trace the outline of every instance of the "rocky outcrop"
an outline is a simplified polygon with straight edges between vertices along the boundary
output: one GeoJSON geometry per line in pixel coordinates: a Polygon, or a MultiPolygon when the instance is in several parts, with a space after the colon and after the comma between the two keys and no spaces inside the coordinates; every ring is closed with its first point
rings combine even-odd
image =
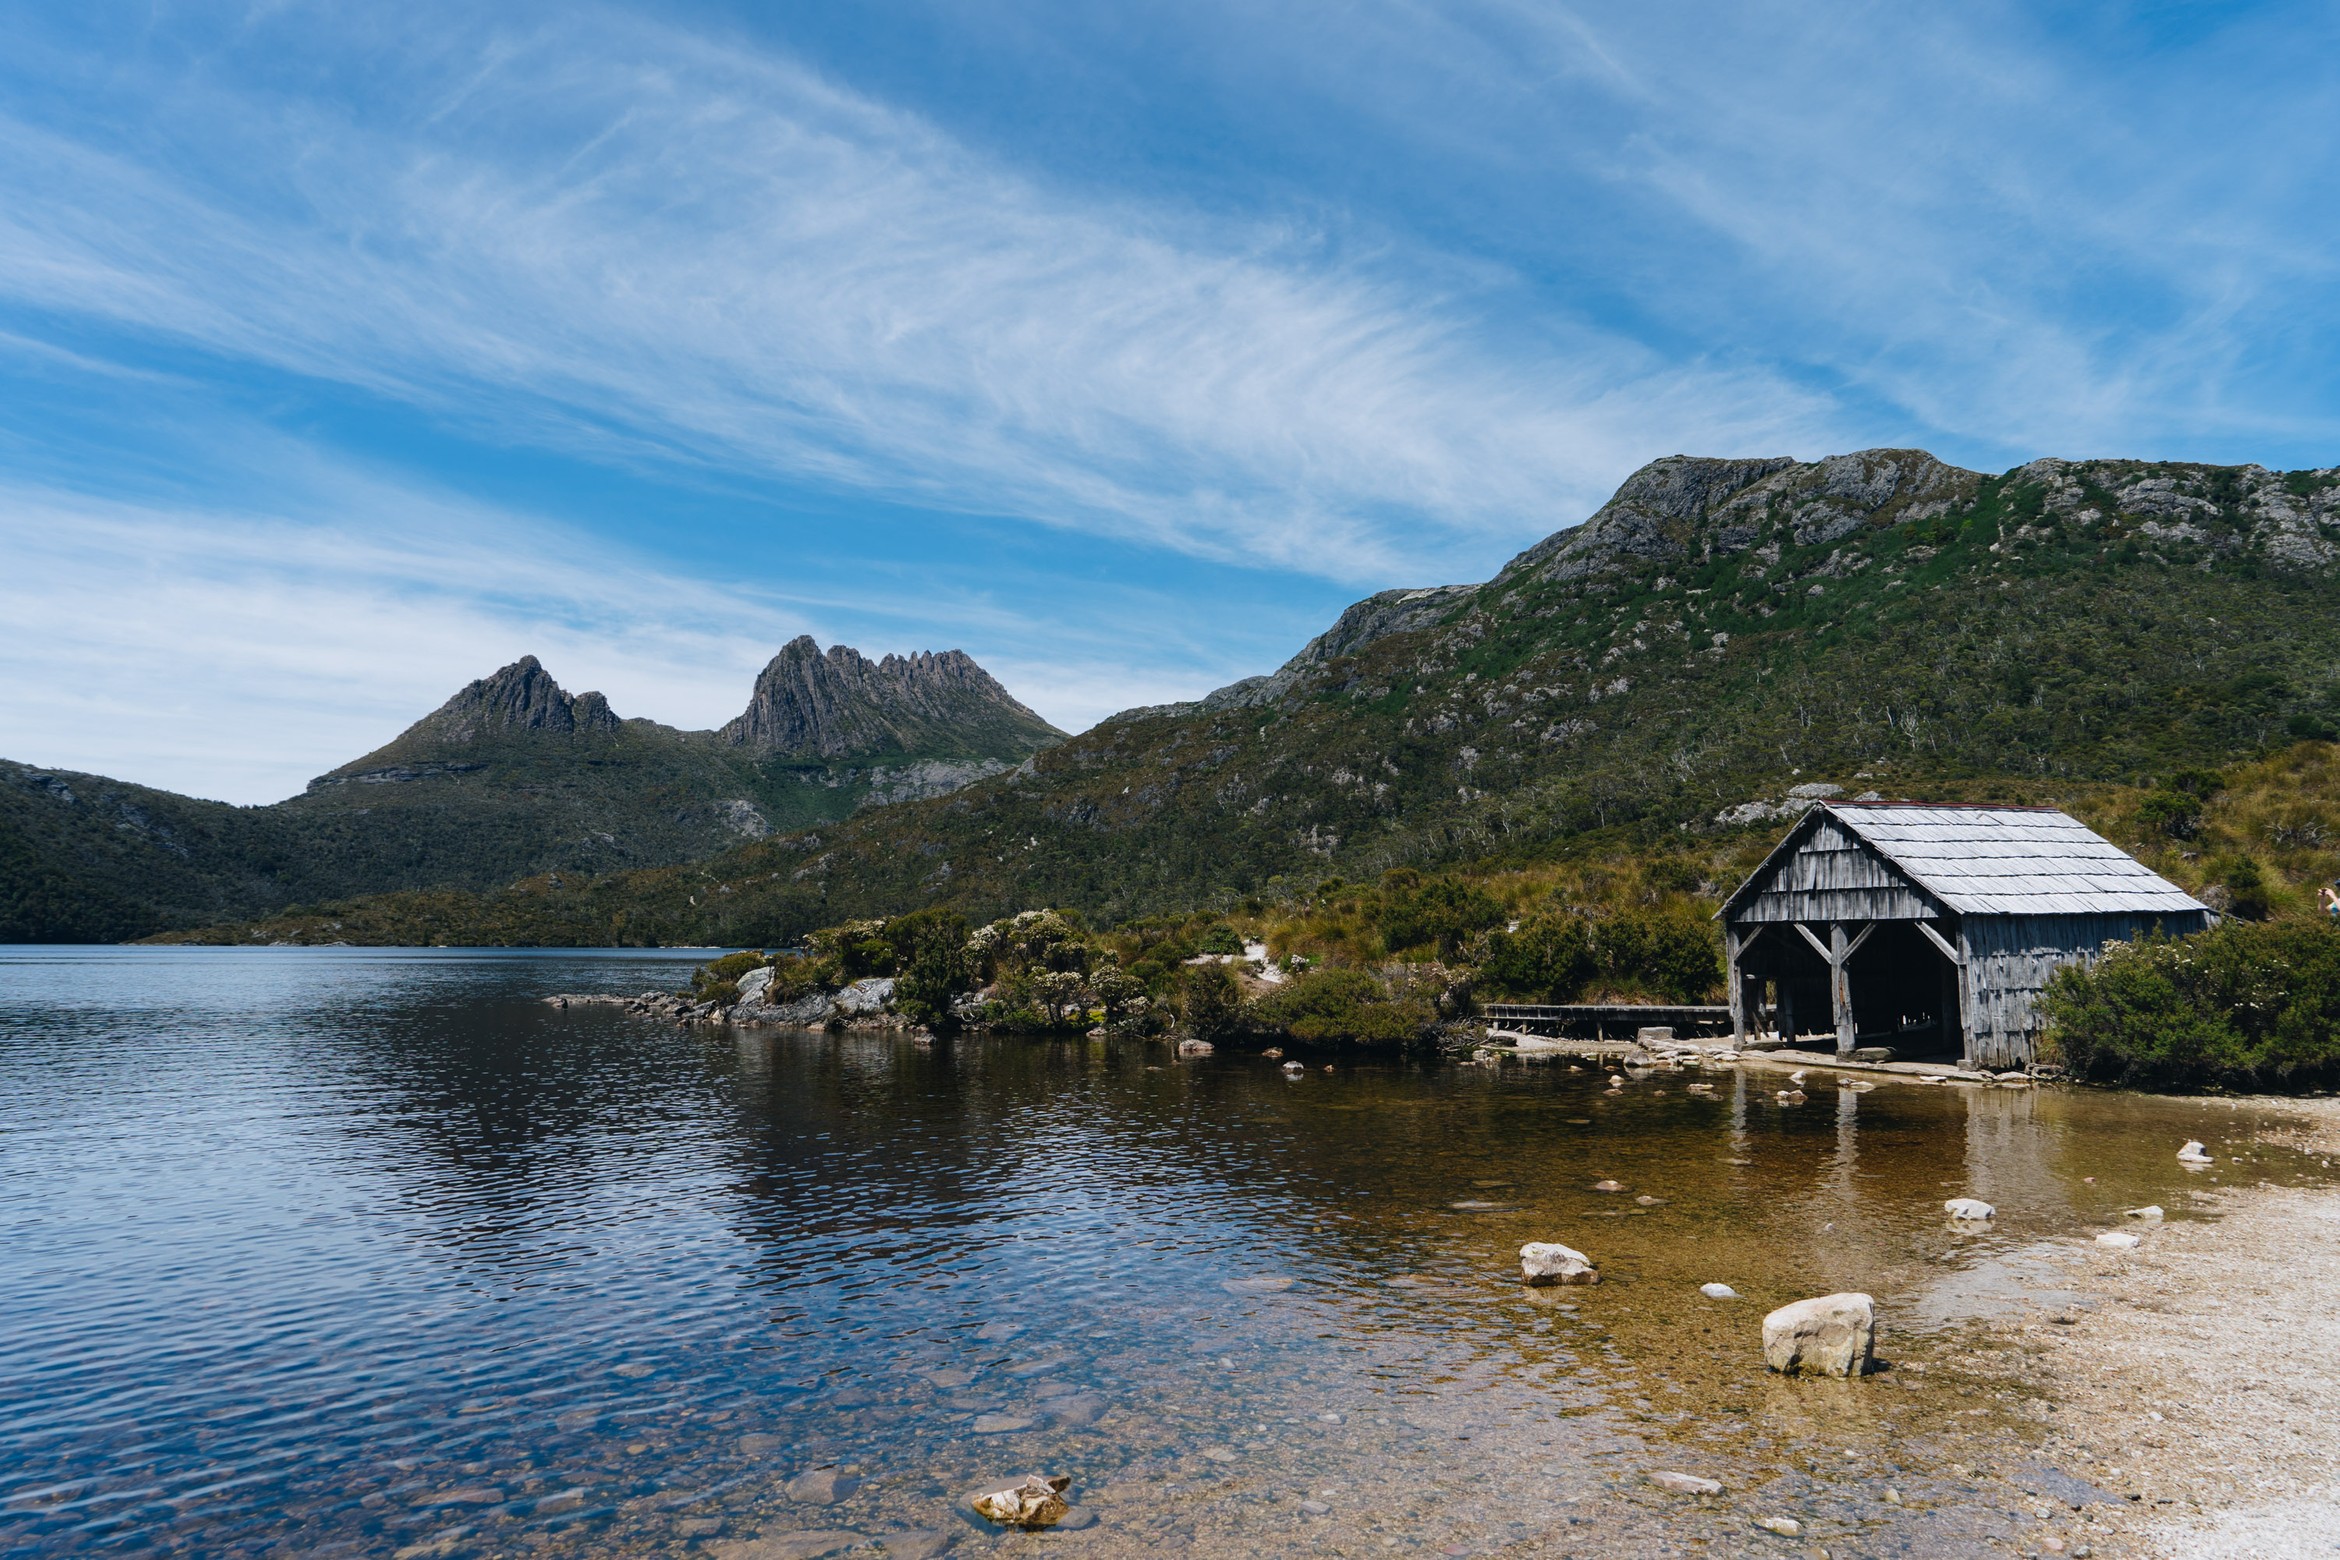
{"type": "Polygon", "coordinates": [[[1785,516],[1797,546],[1833,544],[1867,528],[1933,518],[1974,493],[1983,478],[1917,450],[1877,449],[1802,464],[1786,458],[1726,460],[1673,456],[1653,462],[1630,476],[1608,503],[1581,526],[1554,534],[1516,557],[1488,588],[1511,587],[1534,580],[1565,581],[1744,552],[1755,544],[1766,517],[1785,516]]]}
{"type": "Polygon", "coordinates": [[[1384,591],[1348,607],[1331,628],[1311,641],[1274,673],[1245,679],[1212,692],[1199,701],[1124,712],[1118,719],[1138,715],[1175,714],[1261,706],[1277,702],[1308,673],[1390,635],[1430,626],[1467,599],[1479,588],[1469,584],[1384,591]]]}
{"type": "Polygon", "coordinates": [[[826,761],[889,752],[1021,757],[1063,735],[1017,701],[970,657],[958,650],[869,659],[853,648],[837,644],[824,653],[810,636],[801,636],[781,649],[759,676],[746,711],[716,733],[724,743],[763,755],[826,761]]]}

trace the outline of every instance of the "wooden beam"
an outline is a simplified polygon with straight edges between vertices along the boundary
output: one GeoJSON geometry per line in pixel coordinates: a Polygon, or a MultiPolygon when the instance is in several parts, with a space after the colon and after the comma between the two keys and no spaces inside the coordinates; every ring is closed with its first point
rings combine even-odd
{"type": "Polygon", "coordinates": [[[1856,1036],[1854,1015],[1849,985],[1849,962],[1852,946],[1842,923],[1832,923],[1830,928],[1833,953],[1831,960],[1831,991],[1833,1012],[1837,1033],[1837,1051],[1841,1056],[1854,1049],[1856,1036]]]}
{"type": "Polygon", "coordinates": [[[1833,965],[1835,961],[1829,945],[1825,943],[1802,922],[1793,922],[1794,928],[1823,960],[1833,965]]]}
{"type": "Polygon", "coordinates": [[[1734,1044],[1743,1047],[1747,1039],[1746,979],[1742,971],[1741,957],[1746,944],[1737,933],[1726,925],[1724,933],[1727,990],[1732,1022],[1734,1044]]]}
{"type": "Polygon", "coordinates": [[[1846,944],[1844,958],[1849,959],[1875,931],[1880,923],[1872,921],[1846,944]]]}
{"type": "Polygon", "coordinates": [[[1962,953],[1947,939],[1928,922],[1920,920],[1912,923],[1954,966],[1963,967],[1966,961],[1962,953]]]}

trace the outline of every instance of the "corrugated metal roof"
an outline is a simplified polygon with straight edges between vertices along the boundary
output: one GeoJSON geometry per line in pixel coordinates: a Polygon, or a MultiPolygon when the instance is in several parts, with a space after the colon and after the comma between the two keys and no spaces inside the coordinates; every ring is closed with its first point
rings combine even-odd
{"type": "Polygon", "coordinates": [[[1961,914],[2081,914],[2202,911],[2208,908],[2069,815],[2049,809],[1883,803],[1827,802],[1824,809],[1930,893],[1961,914]]]}

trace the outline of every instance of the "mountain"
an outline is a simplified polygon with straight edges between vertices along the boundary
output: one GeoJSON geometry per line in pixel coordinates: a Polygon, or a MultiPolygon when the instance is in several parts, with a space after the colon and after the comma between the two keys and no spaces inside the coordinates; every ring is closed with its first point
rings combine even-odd
{"type": "Polygon", "coordinates": [[[840,819],[862,807],[935,796],[1012,768],[1061,736],[960,651],[871,660],[803,637],[782,648],[757,679],[747,711],[719,731],[688,731],[617,715],[599,692],[568,694],[532,655],[471,684],[381,748],[315,779],[299,796],[259,809],[204,802],[98,777],[0,765],[0,940],[108,940],[268,912],[316,898],[423,888],[484,889],[532,873],[605,873],[696,859],[750,839],[840,819]]]}
{"type": "Polygon", "coordinates": [[[985,762],[1011,753],[1020,758],[1064,736],[1016,700],[972,658],[957,650],[872,661],[842,644],[823,653],[809,635],[786,645],[759,675],[747,711],[716,733],[725,743],[761,754],[824,762],[878,754],[914,755],[933,761],[985,762]]]}
{"type": "Polygon", "coordinates": [[[2059,785],[2150,779],[2249,757],[2340,723],[2340,469],[2295,472],[2125,460],[2040,460],[1995,476],[1960,469],[1913,450],[1872,450],[1820,460],[1663,458],[1640,470],[1591,518],[1530,547],[1485,584],[1387,592],[1359,603],[1281,669],[1184,705],[1131,710],[954,795],[741,846],[682,868],[339,909],[344,936],[591,942],[622,918],[629,940],[762,943],[847,916],[947,902],[980,914],[1055,903],[1108,919],[1289,891],[1325,878],[1551,853],[1591,836],[1655,842],[1768,822],[1788,788],[1823,783],[1896,794],[2048,799],[2059,785]]]}

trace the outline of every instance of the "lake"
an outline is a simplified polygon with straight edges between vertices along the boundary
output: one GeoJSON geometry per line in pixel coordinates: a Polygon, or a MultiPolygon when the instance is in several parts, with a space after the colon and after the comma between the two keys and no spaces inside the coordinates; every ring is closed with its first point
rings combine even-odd
{"type": "Polygon", "coordinates": [[[1637,1554],[1747,1541],[1751,1516],[1790,1512],[1835,1555],[1993,1553],[2023,1526],[2016,1497],[2045,1474],[2024,1453],[2055,1405],[1961,1383],[1955,1344],[2024,1307],[2058,1305],[2056,1279],[2127,1206],[2156,1201],[2183,1219],[2208,1186],[2329,1174],[2284,1148],[2281,1121],[2216,1103],[1894,1083],[1780,1103],[1778,1072],[1658,1073],[1612,1089],[1598,1071],[1312,1055],[1298,1078],[1249,1053],[1179,1063],[1164,1045],[683,1029],[545,995],[677,986],[700,955],[663,952],[7,948],[0,959],[0,1542],[14,1555],[809,1555],[862,1552],[1637,1554]],[[1851,1287],[1877,1295],[1890,1369],[1863,1382],[1784,1381],[1761,1369],[1760,1317],[1784,1301],[1851,1287]],[[1000,1535],[966,1510],[982,1480],[1033,1470],[1072,1476],[1077,1530],[1000,1535]],[[1532,1238],[1581,1247],[1604,1272],[1596,1288],[1524,1289],[1515,1253],[1532,1238]],[[1720,1476],[1728,1493],[1702,1502],[1648,1487],[1653,1467],[1720,1476]],[[1953,1228],[1940,1204],[1964,1194],[2000,1207],[1988,1228],[1953,1228]],[[2173,1160],[2185,1136],[2210,1141],[2219,1165],[2191,1176],[2173,1160]]]}

